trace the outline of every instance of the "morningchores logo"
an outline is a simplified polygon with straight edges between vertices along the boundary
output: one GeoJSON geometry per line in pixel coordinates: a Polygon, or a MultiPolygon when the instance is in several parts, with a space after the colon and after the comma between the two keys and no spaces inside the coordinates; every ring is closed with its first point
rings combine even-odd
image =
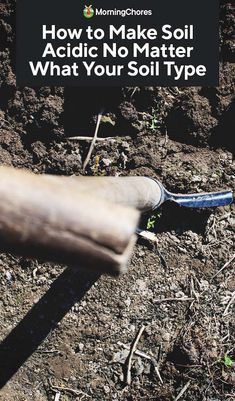
{"type": "Polygon", "coordinates": [[[84,17],[88,19],[92,18],[94,15],[94,9],[92,5],[87,6],[85,5],[83,12],[84,17]]]}
{"type": "Polygon", "coordinates": [[[134,8],[120,9],[115,8],[113,9],[95,8],[95,15],[98,16],[117,16],[121,17],[138,16],[152,16],[153,12],[153,10],[133,9],[134,8]]]}

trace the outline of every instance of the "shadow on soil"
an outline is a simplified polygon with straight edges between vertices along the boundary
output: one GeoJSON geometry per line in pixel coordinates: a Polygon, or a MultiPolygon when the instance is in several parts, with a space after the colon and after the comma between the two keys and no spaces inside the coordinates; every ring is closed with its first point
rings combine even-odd
{"type": "MultiPolygon", "coordinates": [[[[117,113],[118,107],[122,100],[122,92],[121,88],[109,88],[111,87],[93,88],[82,87],[80,88],[66,88],[64,94],[65,101],[64,102],[64,121],[65,123],[64,127],[66,136],[70,136],[85,135],[92,136],[94,132],[95,121],[93,118],[103,111],[116,114],[117,113]]],[[[110,135],[109,131],[106,135],[110,135]]]]}
{"type": "Polygon", "coordinates": [[[235,151],[233,143],[234,143],[233,139],[235,128],[235,121],[234,117],[235,111],[235,99],[225,111],[224,111],[218,124],[213,131],[211,138],[210,144],[211,146],[216,148],[221,147],[225,147],[235,155],[235,151]]]}
{"type": "Polygon", "coordinates": [[[4,386],[24,363],[34,352],[47,336],[56,326],[76,302],[80,301],[86,293],[99,278],[100,274],[87,274],[80,270],[74,270],[68,268],[56,279],[48,291],[28,313],[3,341],[0,346],[0,389],[4,386]]]}
{"type": "MultiPolygon", "coordinates": [[[[156,219],[155,228],[155,232],[158,233],[168,232],[174,230],[178,234],[182,234],[186,231],[190,230],[198,234],[204,234],[206,227],[208,219],[212,213],[212,209],[197,209],[187,208],[181,207],[176,204],[172,202],[166,202],[161,209],[160,217],[156,219]]],[[[145,216],[145,218],[142,223],[142,226],[146,227],[147,221],[149,216],[145,216]]]]}

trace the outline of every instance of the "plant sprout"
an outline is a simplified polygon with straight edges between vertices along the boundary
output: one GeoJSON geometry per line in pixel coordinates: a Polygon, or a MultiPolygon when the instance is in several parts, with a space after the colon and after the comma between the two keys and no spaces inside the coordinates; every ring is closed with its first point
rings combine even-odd
{"type": "Polygon", "coordinates": [[[160,218],[161,214],[159,211],[157,214],[152,215],[148,218],[146,226],[147,230],[154,230],[156,226],[156,220],[160,218]]]}
{"type": "Polygon", "coordinates": [[[223,360],[222,358],[222,362],[225,366],[229,367],[231,367],[235,368],[235,361],[232,360],[228,355],[224,355],[223,360]]]}

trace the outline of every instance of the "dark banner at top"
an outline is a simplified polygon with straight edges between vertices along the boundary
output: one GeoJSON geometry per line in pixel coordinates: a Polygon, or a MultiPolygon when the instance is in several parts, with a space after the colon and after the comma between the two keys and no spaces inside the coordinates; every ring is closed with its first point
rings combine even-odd
{"type": "Polygon", "coordinates": [[[174,86],[218,86],[218,0],[127,0],[123,1],[111,0],[18,0],[17,9],[17,84],[24,86],[42,86],[47,85],[70,86],[174,86]]]}

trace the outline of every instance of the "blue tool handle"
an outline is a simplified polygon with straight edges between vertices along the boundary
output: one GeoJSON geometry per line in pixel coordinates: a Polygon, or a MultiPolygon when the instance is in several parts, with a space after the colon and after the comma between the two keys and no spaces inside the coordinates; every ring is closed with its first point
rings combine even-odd
{"type": "Polygon", "coordinates": [[[231,191],[227,191],[207,193],[192,194],[188,195],[178,194],[174,194],[166,190],[165,191],[165,195],[164,200],[168,200],[173,201],[177,203],[182,206],[192,208],[196,208],[215,207],[228,205],[233,202],[233,194],[231,191]]]}

